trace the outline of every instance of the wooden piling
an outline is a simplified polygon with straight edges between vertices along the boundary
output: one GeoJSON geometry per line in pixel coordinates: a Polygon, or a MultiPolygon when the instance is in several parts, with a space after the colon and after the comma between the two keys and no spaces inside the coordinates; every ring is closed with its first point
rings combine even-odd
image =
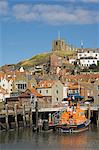
{"type": "Polygon", "coordinates": [[[90,103],[88,106],[88,119],[92,118],[91,117],[91,114],[90,103]]]}
{"type": "Polygon", "coordinates": [[[14,107],[15,121],[16,128],[18,128],[18,124],[17,113],[17,104],[15,104],[14,107]]]}
{"type": "Polygon", "coordinates": [[[36,129],[38,129],[38,104],[37,100],[35,105],[36,117],[36,129]]]}
{"type": "Polygon", "coordinates": [[[97,115],[97,128],[99,125],[99,110],[98,108],[97,115]]]}
{"type": "Polygon", "coordinates": [[[25,109],[25,105],[23,105],[23,124],[25,128],[26,126],[26,122],[25,109]]]}
{"type": "Polygon", "coordinates": [[[6,122],[7,130],[9,130],[9,126],[8,117],[8,104],[5,105],[6,113],[6,122]]]}
{"type": "Polygon", "coordinates": [[[25,110],[25,105],[23,105],[23,123],[24,127],[26,127],[26,123],[25,110]]]}
{"type": "Polygon", "coordinates": [[[30,126],[32,126],[33,123],[32,118],[32,108],[30,106],[29,118],[30,122],[30,126]]]}
{"type": "Polygon", "coordinates": [[[17,104],[15,104],[14,108],[15,118],[15,122],[16,128],[18,128],[18,124],[17,115],[17,104]]]}

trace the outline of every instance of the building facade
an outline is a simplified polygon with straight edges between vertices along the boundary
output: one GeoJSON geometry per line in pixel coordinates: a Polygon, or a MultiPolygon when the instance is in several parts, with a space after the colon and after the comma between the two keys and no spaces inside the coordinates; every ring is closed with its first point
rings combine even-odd
{"type": "Polygon", "coordinates": [[[1,88],[5,90],[9,93],[11,93],[13,88],[13,80],[11,79],[8,80],[5,76],[4,78],[1,78],[0,84],[1,88]]]}
{"type": "Polygon", "coordinates": [[[97,79],[94,83],[94,103],[99,106],[99,79],[97,79]]]}
{"type": "Polygon", "coordinates": [[[42,81],[38,84],[37,89],[37,90],[41,95],[42,93],[43,99],[44,97],[46,101],[50,101],[49,102],[53,107],[54,104],[59,102],[62,101],[63,97],[63,84],[58,80],[54,81],[50,80],[46,81],[42,81]]]}

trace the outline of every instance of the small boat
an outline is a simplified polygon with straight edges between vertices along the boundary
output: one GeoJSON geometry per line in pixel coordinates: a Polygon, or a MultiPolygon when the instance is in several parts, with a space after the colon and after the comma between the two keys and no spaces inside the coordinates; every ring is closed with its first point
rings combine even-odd
{"type": "Polygon", "coordinates": [[[49,127],[51,127],[51,125],[54,129],[56,131],[64,133],[75,133],[84,131],[88,130],[88,127],[91,121],[90,120],[86,118],[84,111],[85,110],[80,109],[80,105],[78,103],[77,106],[68,106],[64,109],[60,111],[56,112],[53,114],[49,116],[49,127]]]}

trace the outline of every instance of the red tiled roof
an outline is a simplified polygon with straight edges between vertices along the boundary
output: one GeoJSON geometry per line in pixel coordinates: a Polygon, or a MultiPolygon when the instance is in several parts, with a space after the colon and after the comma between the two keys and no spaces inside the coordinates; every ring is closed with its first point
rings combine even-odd
{"type": "Polygon", "coordinates": [[[42,82],[41,80],[37,86],[37,88],[47,88],[52,87],[52,85],[56,82],[53,80],[43,80],[42,82]]]}
{"type": "Polygon", "coordinates": [[[30,88],[32,89],[29,89],[34,96],[38,97],[42,97],[42,95],[40,93],[39,94],[35,88],[30,88]]]}
{"type": "Polygon", "coordinates": [[[99,78],[99,73],[95,74],[87,74],[73,75],[66,75],[65,77],[68,79],[80,80],[81,79],[95,79],[99,78]]]}

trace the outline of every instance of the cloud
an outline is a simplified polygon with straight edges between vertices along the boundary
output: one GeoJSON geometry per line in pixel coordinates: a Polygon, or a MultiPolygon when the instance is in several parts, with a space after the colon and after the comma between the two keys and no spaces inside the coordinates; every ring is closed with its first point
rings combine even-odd
{"type": "Polygon", "coordinates": [[[80,0],[81,2],[94,3],[99,3],[99,0],[80,0]]]}
{"type": "MultiPolygon", "coordinates": [[[[3,16],[3,21],[6,21],[15,19],[16,21],[33,22],[41,22],[53,25],[73,24],[90,24],[99,23],[99,11],[98,9],[94,9],[99,5],[97,4],[92,4],[91,7],[84,5],[79,5],[81,4],[75,5],[73,5],[73,1],[74,3],[78,2],[78,0],[61,0],[64,1],[71,2],[71,5],[70,3],[65,5],[57,3],[52,4],[48,3],[37,4],[29,3],[12,3],[12,5],[8,5],[8,4],[7,0],[0,0],[0,15],[3,16]],[[95,5],[96,7],[92,6],[95,5]]],[[[99,0],[79,0],[80,2],[84,2],[98,3],[99,1],[99,0]]],[[[60,1],[58,0],[53,0],[56,1],[60,1]]]]}
{"type": "Polygon", "coordinates": [[[0,3],[0,15],[7,15],[8,9],[8,2],[5,0],[1,0],[0,3]]]}
{"type": "Polygon", "coordinates": [[[99,0],[54,0],[52,1],[61,2],[59,1],[68,2],[75,2],[75,3],[79,2],[92,3],[99,3],[99,0]]]}
{"type": "Polygon", "coordinates": [[[31,5],[19,4],[20,5],[16,4],[18,5],[13,6],[13,14],[16,18],[16,19],[24,21],[32,21],[36,20],[36,16],[38,14],[36,12],[34,13],[32,9],[31,5]]]}
{"type": "Polygon", "coordinates": [[[21,21],[37,21],[44,22],[50,24],[56,25],[56,24],[60,25],[61,24],[86,24],[99,23],[99,16],[98,18],[99,11],[93,10],[83,9],[85,8],[79,7],[80,6],[74,8],[73,5],[71,8],[69,5],[68,9],[66,6],[59,5],[41,4],[29,5],[31,4],[18,4],[13,6],[13,14],[15,18],[21,21]]]}

